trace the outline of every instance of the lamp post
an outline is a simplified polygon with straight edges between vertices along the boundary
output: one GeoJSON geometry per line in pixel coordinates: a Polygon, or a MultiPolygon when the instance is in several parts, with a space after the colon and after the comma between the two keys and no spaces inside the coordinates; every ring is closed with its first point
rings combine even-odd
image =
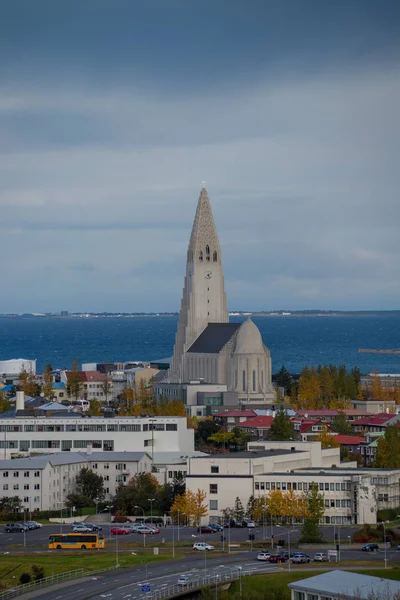
{"type": "Polygon", "coordinates": [[[204,549],[204,565],[205,581],[205,585],[207,582],[207,551],[208,550],[204,549]]]}
{"type": "MultiPolygon", "coordinates": [[[[136,504],[133,508],[142,510],[143,516],[143,525],[145,522],[145,513],[143,508],[137,505],[136,504]]],[[[143,547],[147,546],[146,545],[146,535],[147,534],[143,533],[143,547]]]]}
{"type": "Polygon", "coordinates": [[[157,419],[149,419],[152,435],[152,466],[154,469],[154,423],[158,422],[157,421],[157,419]]]}
{"type": "Polygon", "coordinates": [[[177,529],[178,535],[178,544],[180,540],[180,510],[178,510],[178,531],[177,529]]]}
{"type": "Polygon", "coordinates": [[[172,534],[173,532],[172,541],[173,559],[175,558],[175,526],[173,518],[172,520],[172,534]]]}
{"type": "Polygon", "coordinates": [[[152,522],[153,514],[153,502],[156,500],[153,498],[148,498],[149,503],[150,501],[151,507],[151,525],[153,525],[153,520],[152,522]]]}
{"type": "Polygon", "coordinates": [[[240,598],[242,598],[242,580],[241,576],[242,570],[242,566],[238,566],[239,574],[239,582],[240,594],[240,598]]]}
{"type": "Polygon", "coordinates": [[[215,600],[218,600],[218,580],[219,576],[220,575],[216,574],[215,579],[215,600]]]}
{"type": "Polygon", "coordinates": [[[387,544],[386,531],[386,527],[384,522],[381,522],[384,532],[384,568],[387,569],[387,544]]]}

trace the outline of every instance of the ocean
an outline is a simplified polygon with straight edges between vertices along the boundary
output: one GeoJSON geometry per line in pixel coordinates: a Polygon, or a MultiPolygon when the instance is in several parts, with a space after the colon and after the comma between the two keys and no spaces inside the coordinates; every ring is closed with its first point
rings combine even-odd
{"type": "MultiPolygon", "coordinates": [[[[82,362],[128,361],[139,360],[154,360],[168,357],[172,355],[178,317],[156,317],[142,316],[133,318],[43,318],[35,317],[13,318],[0,318],[0,360],[15,358],[36,358],[39,373],[48,362],[55,368],[68,368],[75,356],[82,362]]],[[[400,355],[358,353],[358,348],[379,348],[383,349],[400,348],[400,318],[395,316],[359,316],[327,317],[305,316],[297,317],[286,316],[282,317],[253,317],[260,330],[264,341],[271,351],[273,372],[278,371],[283,363],[291,373],[298,373],[304,365],[333,364],[344,364],[348,367],[358,366],[364,374],[370,372],[375,368],[381,373],[400,373],[400,355]]],[[[234,321],[242,321],[241,317],[230,317],[234,321]]]]}

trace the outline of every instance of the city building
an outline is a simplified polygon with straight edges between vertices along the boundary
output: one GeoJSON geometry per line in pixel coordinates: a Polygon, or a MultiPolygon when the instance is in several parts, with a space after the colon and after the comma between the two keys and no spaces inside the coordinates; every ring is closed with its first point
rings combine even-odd
{"type": "Polygon", "coordinates": [[[213,419],[227,431],[229,432],[240,424],[258,415],[254,410],[233,410],[221,411],[213,415],[213,419]]]}
{"type": "MultiPolygon", "coordinates": [[[[208,384],[226,384],[228,392],[237,392],[239,403],[249,405],[262,405],[275,401],[275,394],[271,378],[271,359],[269,350],[263,343],[260,332],[250,318],[243,323],[229,322],[222,265],[221,250],[207,190],[203,187],[200,194],[187,253],[186,270],[179,320],[174,349],[174,353],[165,383],[166,388],[170,383],[183,384],[198,380],[208,384]]],[[[161,395],[162,383],[158,383],[158,390],[161,395]]]]}
{"type": "Polygon", "coordinates": [[[378,414],[386,412],[393,414],[400,413],[400,405],[397,405],[394,400],[360,400],[356,399],[351,401],[351,404],[354,409],[367,412],[371,414],[378,414]]]}
{"type": "Polygon", "coordinates": [[[351,425],[352,427],[352,431],[356,433],[371,432],[384,432],[388,426],[394,425],[400,421],[400,414],[380,413],[367,417],[366,417],[352,421],[351,425]]]}
{"type": "Polygon", "coordinates": [[[383,598],[386,600],[391,600],[400,596],[400,582],[395,580],[388,579],[346,571],[336,570],[332,570],[315,576],[299,580],[287,585],[291,590],[291,600],[352,600],[356,598],[359,600],[371,600],[371,598],[383,598]]]}
{"type": "Polygon", "coordinates": [[[400,504],[400,469],[358,469],[356,462],[340,463],[340,448],[322,449],[320,442],[274,442],[256,441],[248,444],[249,451],[187,459],[186,488],[194,492],[199,488],[206,492],[209,509],[208,518],[222,518],[224,509],[232,508],[237,496],[245,507],[251,497],[264,498],[268,507],[268,495],[272,490],[279,489],[283,491],[291,490],[300,495],[309,489],[312,484],[316,484],[324,497],[325,511],[320,524],[349,524],[376,523],[377,510],[384,508],[397,508],[400,504]]]}
{"type": "Polygon", "coordinates": [[[313,419],[329,423],[333,421],[338,415],[343,414],[346,416],[349,421],[354,421],[360,418],[364,417],[368,417],[372,415],[372,413],[362,410],[351,408],[353,409],[320,409],[310,410],[302,409],[296,410],[296,417],[307,419],[313,419]]]}
{"type": "Polygon", "coordinates": [[[69,494],[76,492],[76,478],[82,468],[88,468],[103,477],[106,501],[114,496],[119,485],[126,483],[137,473],[150,472],[152,468],[152,458],[147,452],[127,452],[59,453],[16,459],[0,460],[0,492],[3,497],[10,497],[19,496],[23,507],[28,511],[41,510],[63,510],[69,494]]]}
{"type": "Polygon", "coordinates": [[[13,381],[18,379],[18,377],[22,370],[36,374],[36,359],[26,359],[21,358],[17,359],[13,359],[0,361],[0,378],[2,378],[5,383],[12,383],[13,381]]]}
{"type": "MultiPolygon", "coordinates": [[[[92,400],[96,400],[100,402],[105,402],[109,403],[113,398],[112,383],[111,379],[107,374],[97,371],[78,371],[81,380],[82,388],[78,400],[86,400],[89,402],[92,400]]],[[[68,388],[68,384],[69,380],[72,376],[72,371],[61,371],[61,382],[68,388]]],[[[73,399],[69,394],[68,399],[73,399]]]]}
{"type": "Polygon", "coordinates": [[[250,433],[254,436],[260,439],[267,439],[269,434],[274,417],[272,416],[266,416],[258,415],[243,422],[238,425],[238,427],[247,433],[250,433]]]}
{"type": "Polygon", "coordinates": [[[165,397],[182,401],[186,407],[188,416],[204,417],[211,416],[220,411],[222,407],[225,409],[234,409],[239,406],[237,392],[231,392],[227,390],[227,385],[223,384],[208,384],[203,380],[194,380],[185,384],[165,383],[165,381],[160,382],[156,381],[153,385],[154,396],[158,399],[165,397]]]}

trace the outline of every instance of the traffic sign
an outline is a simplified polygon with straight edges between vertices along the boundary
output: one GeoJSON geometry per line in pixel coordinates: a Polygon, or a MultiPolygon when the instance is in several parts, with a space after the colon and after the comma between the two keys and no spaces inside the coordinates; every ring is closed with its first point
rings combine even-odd
{"type": "Polygon", "coordinates": [[[151,590],[151,586],[149,584],[145,584],[141,586],[143,587],[141,588],[143,593],[149,593],[151,590]]]}
{"type": "Polygon", "coordinates": [[[337,550],[328,550],[328,556],[331,557],[337,557],[338,554],[337,550]]]}

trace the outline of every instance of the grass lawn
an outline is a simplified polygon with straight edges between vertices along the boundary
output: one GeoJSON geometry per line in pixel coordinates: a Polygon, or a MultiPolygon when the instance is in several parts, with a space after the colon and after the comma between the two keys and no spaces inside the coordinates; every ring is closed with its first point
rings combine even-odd
{"type": "MultiPolygon", "coordinates": [[[[4,555],[0,556],[0,590],[4,590],[19,585],[19,578],[22,572],[30,572],[32,565],[36,565],[44,567],[46,577],[51,576],[54,563],[54,572],[55,574],[83,568],[89,572],[95,570],[109,567],[115,565],[115,555],[111,554],[104,554],[100,551],[91,553],[55,551],[53,553],[49,552],[41,554],[22,554],[4,555]]],[[[123,567],[127,567],[166,560],[167,559],[172,559],[172,555],[155,556],[149,553],[136,556],[129,554],[119,554],[119,564],[123,567]]]]}

